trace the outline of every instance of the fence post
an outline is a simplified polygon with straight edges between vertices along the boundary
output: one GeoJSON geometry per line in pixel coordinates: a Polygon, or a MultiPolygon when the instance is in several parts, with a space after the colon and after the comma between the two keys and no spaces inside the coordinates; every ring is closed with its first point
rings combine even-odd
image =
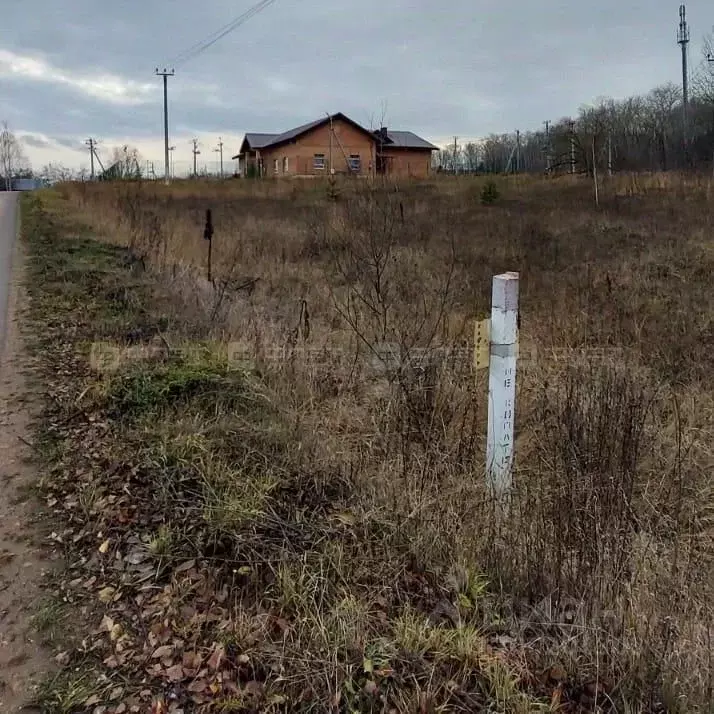
{"type": "Polygon", "coordinates": [[[207,209],[206,214],[204,232],[204,239],[208,241],[207,272],[207,278],[210,283],[212,280],[212,239],[214,231],[212,221],[212,216],[211,209],[207,209]]]}
{"type": "Polygon", "coordinates": [[[494,276],[492,287],[492,310],[490,327],[489,389],[487,444],[487,484],[490,492],[497,497],[505,496],[512,487],[512,467],[514,452],[514,431],[518,334],[518,313],[519,275],[515,272],[509,272],[494,276]]]}

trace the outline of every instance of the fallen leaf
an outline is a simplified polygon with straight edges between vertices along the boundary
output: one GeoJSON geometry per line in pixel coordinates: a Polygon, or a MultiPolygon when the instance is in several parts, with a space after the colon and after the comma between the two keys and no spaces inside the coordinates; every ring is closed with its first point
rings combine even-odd
{"type": "Polygon", "coordinates": [[[55,656],[55,661],[61,666],[66,666],[70,660],[70,656],[68,652],[64,651],[59,653],[55,656]]]}
{"type": "Polygon", "coordinates": [[[96,695],[92,695],[87,699],[85,700],[84,705],[87,706],[93,706],[99,703],[100,702],[100,698],[95,694],[96,695]]]}
{"type": "Polygon", "coordinates": [[[98,549],[101,554],[106,554],[109,549],[110,541],[111,540],[107,539],[99,546],[99,549],[98,549]]]}
{"type": "Polygon", "coordinates": [[[124,560],[130,564],[134,565],[138,565],[147,559],[147,552],[140,550],[136,550],[129,553],[125,556],[124,560]]]}
{"type": "Polygon", "coordinates": [[[192,693],[201,693],[205,691],[208,685],[207,681],[202,679],[197,679],[192,682],[188,685],[187,690],[192,693]]]}
{"type": "Polygon", "coordinates": [[[98,596],[101,602],[106,604],[110,602],[113,598],[116,592],[115,588],[108,586],[99,591],[98,596]]]}
{"type": "Polygon", "coordinates": [[[174,651],[173,645],[164,645],[159,647],[154,651],[152,655],[152,659],[160,659],[172,656],[174,651]]]}
{"type": "Polygon", "coordinates": [[[177,664],[168,668],[165,672],[165,676],[172,682],[179,682],[185,679],[183,668],[181,664],[177,664]]]}
{"type": "Polygon", "coordinates": [[[221,645],[216,645],[214,650],[209,659],[207,663],[210,668],[215,671],[219,668],[225,654],[225,648],[221,645]]]}
{"type": "Polygon", "coordinates": [[[111,700],[115,700],[120,698],[122,695],[124,691],[123,687],[119,686],[111,690],[109,697],[111,700]]]}
{"type": "Polygon", "coordinates": [[[200,668],[202,661],[201,655],[195,652],[184,652],[182,659],[182,664],[185,669],[193,670],[197,670],[200,668]]]}

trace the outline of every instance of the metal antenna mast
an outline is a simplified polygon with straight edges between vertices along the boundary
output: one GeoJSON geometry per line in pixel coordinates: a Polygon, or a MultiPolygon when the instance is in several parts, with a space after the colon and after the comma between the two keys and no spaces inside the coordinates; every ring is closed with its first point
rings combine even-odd
{"type": "Polygon", "coordinates": [[[174,70],[167,71],[165,67],[162,72],[156,67],[155,74],[163,77],[163,90],[164,112],[164,127],[165,149],[165,180],[168,184],[170,173],[169,144],[168,121],[168,105],[167,80],[169,76],[174,76],[174,70]]]}
{"type": "Polygon", "coordinates": [[[677,38],[677,43],[681,46],[682,56],[682,77],[683,99],[683,128],[685,147],[688,140],[688,114],[689,92],[688,63],[688,46],[690,39],[690,34],[688,25],[686,19],[686,9],[683,3],[679,9],[680,20],[677,38]]]}

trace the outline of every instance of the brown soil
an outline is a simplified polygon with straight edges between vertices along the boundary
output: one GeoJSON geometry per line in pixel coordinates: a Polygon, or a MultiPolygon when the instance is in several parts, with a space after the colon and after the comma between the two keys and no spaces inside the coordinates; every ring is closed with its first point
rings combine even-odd
{"type": "Polygon", "coordinates": [[[38,506],[32,491],[38,475],[27,459],[31,456],[29,423],[33,399],[22,371],[24,353],[19,333],[17,306],[24,302],[21,281],[23,265],[22,247],[18,243],[15,250],[13,276],[9,289],[6,339],[0,361],[0,711],[4,714],[32,711],[26,707],[32,699],[37,680],[53,668],[51,655],[38,642],[32,626],[32,615],[42,599],[41,582],[51,563],[43,556],[41,530],[36,522],[38,506]]]}

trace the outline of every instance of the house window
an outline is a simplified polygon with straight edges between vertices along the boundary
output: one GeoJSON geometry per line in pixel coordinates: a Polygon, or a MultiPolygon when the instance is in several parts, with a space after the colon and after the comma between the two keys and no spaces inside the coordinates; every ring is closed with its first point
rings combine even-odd
{"type": "Polygon", "coordinates": [[[283,157],[283,172],[288,174],[289,170],[289,158],[287,157],[283,157]]]}
{"type": "Polygon", "coordinates": [[[278,159],[274,159],[274,173],[276,173],[276,175],[279,171],[279,161],[278,159]]]}
{"type": "Polygon", "coordinates": [[[361,160],[360,155],[350,155],[348,164],[351,171],[356,172],[360,172],[361,168],[361,160]]]}
{"type": "Polygon", "coordinates": [[[315,154],[313,160],[313,168],[316,170],[325,170],[325,154],[315,154]]]}

